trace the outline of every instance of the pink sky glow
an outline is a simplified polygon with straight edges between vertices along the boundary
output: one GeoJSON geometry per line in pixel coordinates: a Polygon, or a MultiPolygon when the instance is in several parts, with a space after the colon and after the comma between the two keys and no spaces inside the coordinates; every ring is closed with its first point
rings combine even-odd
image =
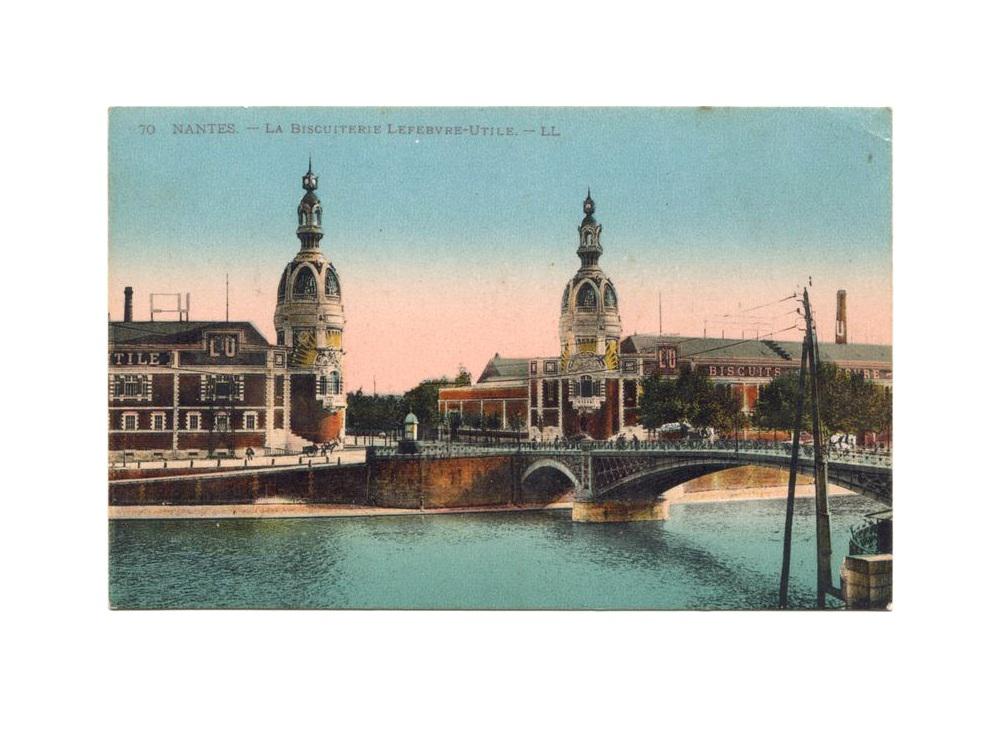
{"type": "MultiPolygon", "coordinates": [[[[576,269],[576,258],[569,250],[562,264],[541,264],[538,269],[506,267],[501,261],[488,269],[463,267],[459,257],[452,263],[422,266],[353,269],[349,260],[337,263],[345,293],[345,378],[348,389],[371,391],[374,377],[379,392],[402,392],[425,378],[455,374],[461,362],[476,378],[493,353],[509,356],[555,355],[558,351],[557,326],[562,289],[576,269]]],[[[618,289],[624,333],[655,333],[658,328],[658,292],[663,294],[663,333],[699,336],[706,324],[709,337],[754,338],[795,324],[792,300],[740,315],[740,304],[743,310],[790,295],[797,280],[769,277],[735,265],[719,275],[702,268],[681,278],[675,268],[659,275],[606,257],[603,264],[618,289]]],[[[848,339],[854,343],[891,343],[891,289],[883,274],[867,273],[862,269],[834,270],[827,275],[814,277],[811,293],[822,341],[832,339],[836,289],[848,289],[848,339]]],[[[196,270],[159,268],[147,277],[121,277],[111,271],[108,306],[113,320],[121,320],[123,287],[134,286],[136,320],[149,320],[149,292],[191,292],[191,320],[223,320],[225,316],[225,270],[207,266],[196,270]]],[[[272,322],[277,281],[283,266],[279,260],[272,271],[244,267],[230,272],[230,319],[252,321],[270,342],[276,340],[272,322]]],[[[773,337],[786,341],[802,335],[793,330],[775,333],[773,337]]]]}

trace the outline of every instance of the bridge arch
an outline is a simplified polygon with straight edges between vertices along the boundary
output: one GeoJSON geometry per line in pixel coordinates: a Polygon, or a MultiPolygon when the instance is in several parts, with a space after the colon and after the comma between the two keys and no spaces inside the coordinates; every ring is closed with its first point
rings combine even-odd
{"type": "Polygon", "coordinates": [[[560,473],[570,481],[575,489],[579,488],[580,482],[573,472],[563,463],[550,458],[542,458],[531,463],[522,473],[521,480],[522,484],[530,477],[537,472],[542,469],[548,468],[560,473]]]}
{"type": "Polygon", "coordinates": [[[524,469],[520,477],[522,497],[527,501],[542,502],[551,502],[563,495],[580,489],[580,481],[570,468],[565,463],[549,458],[541,458],[534,461],[524,469]]]}
{"type": "MultiPolygon", "coordinates": [[[[788,471],[788,465],[779,462],[761,461],[749,457],[741,459],[734,456],[709,459],[702,457],[686,459],[682,458],[643,470],[619,480],[601,489],[599,493],[601,497],[642,497],[650,500],[693,479],[734,468],[757,465],[763,465],[788,471]]],[[[829,483],[856,493],[862,494],[891,506],[891,493],[887,498],[884,487],[867,484],[850,471],[837,466],[830,466],[828,476],[829,483]]],[[[798,472],[799,477],[812,477],[812,465],[803,465],[798,472]]]]}

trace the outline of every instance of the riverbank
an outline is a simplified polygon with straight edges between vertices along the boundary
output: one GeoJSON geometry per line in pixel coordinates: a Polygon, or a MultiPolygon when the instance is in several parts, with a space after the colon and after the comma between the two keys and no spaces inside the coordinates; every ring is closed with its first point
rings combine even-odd
{"type": "Polygon", "coordinates": [[[547,504],[511,505],[455,508],[409,509],[337,504],[301,503],[269,503],[222,505],[109,506],[109,520],[215,519],[238,518],[301,518],[324,517],[355,517],[473,513],[510,512],[562,509],[571,509],[573,502],[557,502],[547,504]]]}
{"type": "MultiPolygon", "coordinates": [[[[422,509],[374,507],[360,505],[288,502],[218,505],[157,505],[109,506],[109,520],[221,519],[230,518],[301,518],[324,517],[356,517],[474,513],[518,512],[542,510],[567,510],[572,508],[572,500],[561,500],[554,503],[422,509]]],[[[738,489],[710,490],[686,493],[673,490],[666,494],[670,505],[722,502],[785,499],[787,491],[783,486],[738,489]]],[[[813,487],[799,485],[796,494],[796,500],[812,499],[814,495],[813,487]]],[[[842,496],[856,494],[848,490],[830,485],[829,496],[842,496]]]]}
{"type": "MultiPolygon", "coordinates": [[[[787,486],[777,486],[755,487],[736,489],[705,490],[685,493],[683,487],[667,492],[667,498],[671,505],[718,502],[787,499],[787,486]]],[[[796,484],[796,500],[814,499],[815,493],[813,485],[796,484]]],[[[833,485],[828,485],[828,493],[829,497],[852,495],[857,494],[851,490],[833,485]]]]}

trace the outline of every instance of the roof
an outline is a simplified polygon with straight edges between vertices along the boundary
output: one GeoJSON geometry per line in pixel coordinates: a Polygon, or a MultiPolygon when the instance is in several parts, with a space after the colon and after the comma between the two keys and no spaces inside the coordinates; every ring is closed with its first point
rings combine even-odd
{"type": "MultiPolygon", "coordinates": [[[[676,345],[679,358],[769,359],[799,362],[801,357],[802,341],[749,340],[671,336],[661,336],[654,334],[636,334],[626,338],[622,344],[621,350],[623,354],[654,352],[659,343],[676,345]]],[[[820,360],[839,362],[868,362],[891,363],[892,349],[891,345],[863,344],[837,344],[829,342],[819,342],[820,360]]]]}
{"type": "Polygon", "coordinates": [[[155,346],[192,345],[201,344],[205,333],[215,330],[228,332],[240,330],[247,345],[267,347],[269,343],[252,323],[243,321],[237,322],[213,321],[134,321],[126,322],[120,321],[108,323],[108,337],[109,345],[155,346]]]}
{"type": "Polygon", "coordinates": [[[476,383],[491,382],[509,380],[523,380],[527,378],[529,373],[529,364],[530,358],[503,358],[496,354],[487,364],[476,383]]]}

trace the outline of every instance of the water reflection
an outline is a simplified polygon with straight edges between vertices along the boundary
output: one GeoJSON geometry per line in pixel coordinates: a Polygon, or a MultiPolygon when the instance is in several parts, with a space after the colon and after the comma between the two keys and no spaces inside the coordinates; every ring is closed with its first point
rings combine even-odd
{"type": "MultiPolygon", "coordinates": [[[[110,523],[110,596],[114,607],[260,607],[435,608],[760,608],[775,607],[784,511],[783,500],[673,506],[669,521],[626,524],[573,524],[568,511],[310,519],[245,519],[218,521],[119,521],[110,523]]],[[[792,606],[811,607],[815,596],[814,523],[810,501],[796,505],[791,591],[792,606]]],[[[875,506],[858,497],[837,500],[831,507],[835,565],[846,553],[849,526],[875,506]]]]}

